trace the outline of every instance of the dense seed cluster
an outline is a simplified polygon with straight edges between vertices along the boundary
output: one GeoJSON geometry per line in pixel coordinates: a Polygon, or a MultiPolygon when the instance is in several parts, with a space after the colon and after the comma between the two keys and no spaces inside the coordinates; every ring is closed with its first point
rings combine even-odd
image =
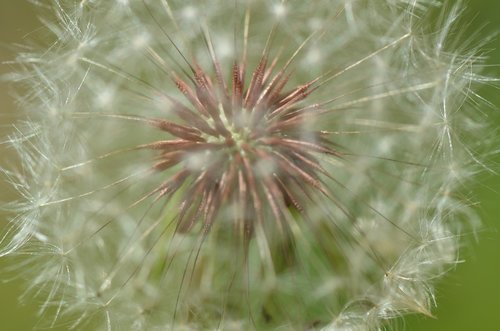
{"type": "Polygon", "coordinates": [[[181,163],[182,168],[154,190],[160,197],[171,197],[185,182],[189,182],[187,190],[183,193],[177,227],[183,231],[189,230],[196,220],[200,220],[206,230],[210,228],[220,210],[229,205],[234,207],[235,228],[245,229],[245,233],[253,232],[253,222],[263,223],[266,210],[271,210],[276,227],[287,228],[284,218],[289,216],[288,206],[293,205],[298,211],[305,212],[299,201],[306,199],[312,188],[327,196],[332,195],[321,182],[320,175],[328,176],[314,154],[321,154],[333,157],[340,156],[326,137],[327,133],[315,130],[313,123],[318,113],[319,105],[301,105],[317,79],[287,91],[284,90],[289,76],[287,69],[293,58],[274,74],[272,72],[277,62],[277,58],[267,67],[268,55],[265,49],[264,54],[252,74],[247,88],[244,81],[246,64],[235,64],[232,69],[231,94],[223,78],[219,64],[214,54],[213,65],[217,76],[214,83],[199,67],[191,66],[193,87],[176,76],[172,77],[176,85],[189,102],[190,107],[183,106],[180,102],[173,100],[173,111],[184,123],[178,124],[165,120],[152,121],[153,125],[169,133],[178,139],[156,141],[143,146],[161,151],[154,168],[160,170],[173,167],[181,163]]]}

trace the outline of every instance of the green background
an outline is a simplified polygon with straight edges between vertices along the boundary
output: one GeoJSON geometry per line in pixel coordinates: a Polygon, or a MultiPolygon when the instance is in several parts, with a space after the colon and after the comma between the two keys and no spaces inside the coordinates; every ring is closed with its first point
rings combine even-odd
{"type": "MultiPolygon", "coordinates": [[[[478,235],[477,241],[471,236],[469,249],[460,256],[467,262],[460,264],[438,284],[437,291],[438,307],[433,311],[436,318],[413,316],[397,321],[401,328],[410,331],[426,330],[431,331],[500,331],[500,233],[500,176],[483,174],[473,189],[475,200],[480,202],[478,210],[484,221],[483,229],[478,235]]],[[[14,53],[9,45],[20,41],[39,26],[35,13],[26,0],[0,0],[0,62],[12,59],[14,53]]],[[[36,302],[19,303],[19,297],[23,291],[23,283],[18,281],[7,282],[0,278],[0,331],[30,331],[37,325],[36,302]]],[[[472,28],[486,26],[483,30],[485,35],[500,31],[500,0],[468,0],[465,22],[472,22],[472,28]]],[[[0,81],[0,138],[9,131],[9,126],[17,117],[13,100],[9,95],[7,86],[0,81]]],[[[492,87],[482,89],[481,94],[500,107],[500,91],[492,87]]],[[[489,64],[500,64],[500,37],[491,46],[489,64]]],[[[0,182],[0,202],[12,199],[13,193],[0,182]]],[[[500,153],[488,159],[488,163],[500,172],[500,153]]],[[[494,127],[500,127],[500,110],[490,117],[494,127]]],[[[0,65],[0,74],[10,71],[8,64],[0,65]]],[[[9,158],[9,152],[0,148],[0,158],[9,158]]],[[[494,66],[490,72],[500,77],[500,69],[494,66]]],[[[0,259],[0,269],[5,267],[5,262],[0,259]]],[[[4,221],[0,214],[0,228],[4,221]]]]}

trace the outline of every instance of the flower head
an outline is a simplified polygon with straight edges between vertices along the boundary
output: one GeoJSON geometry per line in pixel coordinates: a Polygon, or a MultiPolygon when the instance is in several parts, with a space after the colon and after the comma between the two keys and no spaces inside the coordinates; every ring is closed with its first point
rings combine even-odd
{"type": "Polygon", "coordinates": [[[171,135],[176,139],[160,140],[137,147],[162,151],[153,167],[158,170],[166,170],[182,164],[179,170],[151,192],[159,199],[172,196],[187,182],[190,187],[183,193],[177,227],[187,232],[198,219],[207,232],[219,214],[232,207],[235,213],[228,216],[234,227],[242,229],[247,234],[253,232],[254,222],[262,223],[268,216],[264,211],[271,210],[273,222],[282,227],[283,218],[288,214],[287,204],[292,204],[299,210],[303,210],[299,198],[288,189],[293,181],[306,187],[298,191],[307,193],[313,189],[329,196],[328,190],[319,180],[319,174],[329,175],[314,155],[318,154],[340,157],[339,153],[332,148],[333,143],[324,137],[327,133],[316,129],[311,123],[320,113],[318,104],[301,106],[301,102],[306,98],[317,79],[284,92],[288,77],[286,70],[293,58],[273,75],[272,70],[278,61],[277,57],[268,68],[268,54],[265,50],[246,87],[244,80],[246,65],[245,60],[232,66],[230,90],[224,79],[216,56],[212,54],[213,67],[216,77],[212,80],[198,65],[188,63],[191,73],[188,77],[192,83],[193,87],[174,74],[172,78],[177,88],[187,99],[189,107],[172,98],[172,112],[182,120],[182,124],[160,119],[144,119],[150,124],[171,135]]]}
{"type": "Polygon", "coordinates": [[[277,1],[250,0],[197,2],[175,1],[54,1],[50,8],[56,16],[45,24],[56,38],[47,50],[22,52],[16,61],[26,70],[13,77],[31,86],[23,100],[29,117],[7,141],[18,151],[23,168],[2,170],[24,198],[7,206],[14,214],[1,255],[29,254],[36,271],[30,286],[45,294],[43,310],[54,323],[68,318],[72,326],[90,325],[95,328],[153,330],[305,330],[367,330],[382,327],[386,321],[404,312],[430,313],[433,302],[432,281],[455,264],[460,228],[475,218],[459,195],[459,189],[482,163],[463,140],[484,127],[476,114],[474,84],[493,80],[480,75],[481,63],[477,48],[448,41],[461,7],[447,8],[438,1],[402,0],[277,1]],[[443,7],[439,24],[431,25],[430,10],[443,7]]]}

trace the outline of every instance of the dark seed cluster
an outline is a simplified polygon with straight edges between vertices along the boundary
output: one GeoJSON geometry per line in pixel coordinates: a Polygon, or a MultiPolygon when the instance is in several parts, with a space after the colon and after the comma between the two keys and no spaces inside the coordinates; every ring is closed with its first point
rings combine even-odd
{"type": "Polygon", "coordinates": [[[215,55],[211,56],[215,77],[211,77],[198,64],[190,64],[189,82],[175,74],[171,75],[175,85],[188,101],[188,106],[172,98],[173,110],[182,123],[176,123],[164,120],[152,121],[153,125],[176,138],[158,141],[142,146],[160,151],[155,168],[162,171],[176,167],[180,169],[154,190],[158,197],[169,199],[184,186],[177,223],[178,231],[189,231],[197,222],[201,223],[204,231],[208,231],[216,220],[218,212],[231,205],[234,214],[233,225],[247,237],[253,232],[254,222],[263,222],[269,212],[278,229],[285,230],[290,207],[306,215],[302,201],[313,202],[312,190],[334,200],[326,187],[322,183],[321,176],[329,176],[320,163],[318,156],[340,157],[339,153],[321,130],[315,130],[314,123],[321,112],[319,104],[309,104],[305,101],[318,84],[319,78],[287,90],[287,83],[290,78],[289,68],[294,56],[277,70],[278,57],[269,60],[269,53],[266,47],[248,82],[245,81],[246,61],[235,62],[232,66],[230,84],[224,79],[220,65],[215,55]]]}

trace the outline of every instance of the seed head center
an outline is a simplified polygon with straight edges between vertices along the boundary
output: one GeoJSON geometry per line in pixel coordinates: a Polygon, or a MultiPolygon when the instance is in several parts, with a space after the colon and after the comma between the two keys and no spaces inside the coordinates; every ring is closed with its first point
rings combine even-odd
{"type": "Polygon", "coordinates": [[[204,137],[207,142],[218,144],[226,146],[226,150],[230,153],[237,153],[244,154],[244,145],[253,145],[252,130],[250,126],[251,121],[249,115],[251,113],[242,108],[234,112],[237,116],[237,121],[235,122],[228,119],[225,114],[221,106],[218,114],[224,129],[224,133],[217,130],[214,124],[214,128],[220,135],[208,135],[204,137]]]}

